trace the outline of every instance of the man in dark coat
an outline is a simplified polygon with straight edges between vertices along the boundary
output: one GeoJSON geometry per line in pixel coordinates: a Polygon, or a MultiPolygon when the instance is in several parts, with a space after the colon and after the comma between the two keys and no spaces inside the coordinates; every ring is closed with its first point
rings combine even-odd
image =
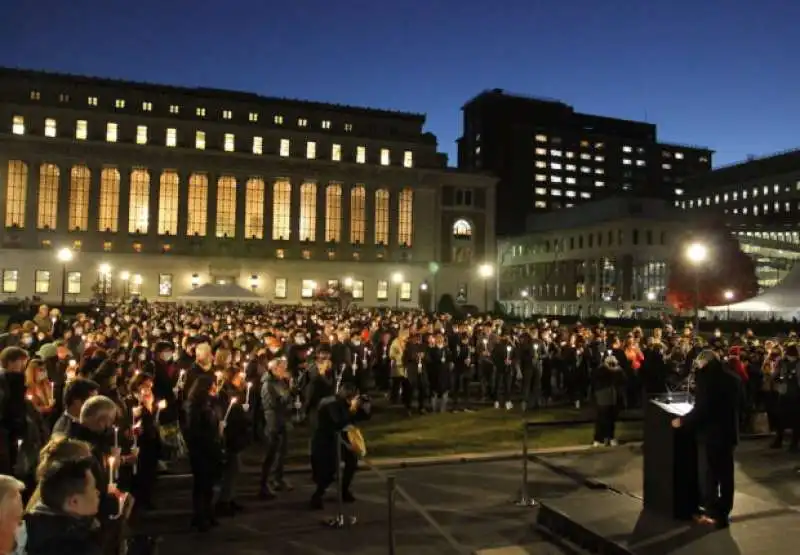
{"type": "Polygon", "coordinates": [[[744,403],[742,382],[740,376],[726,368],[712,350],[704,350],[695,357],[696,384],[694,408],[684,416],[673,420],[672,425],[676,428],[688,426],[695,430],[701,455],[701,472],[702,497],[705,514],[698,518],[698,523],[727,528],[734,501],[734,451],[739,439],[739,412],[744,403]]]}
{"type": "Polygon", "coordinates": [[[19,446],[18,441],[26,437],[25,398],[25,378],[24,371],[29,357],[27,351],[18,347],[6,347],[0,354],[0,474],[11,475],[15,465],[19,446]]]}

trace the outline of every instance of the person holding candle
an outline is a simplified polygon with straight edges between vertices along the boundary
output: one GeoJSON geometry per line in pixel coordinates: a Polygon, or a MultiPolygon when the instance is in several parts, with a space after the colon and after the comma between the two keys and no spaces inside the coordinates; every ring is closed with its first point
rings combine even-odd
{"type": "Polygon", "coordinates": [[[248,429],[249,423],[247,406],[251,401],[246,393],[251,390],[251,384],[244,381],[244,375],[235,368],[230,367],[223,372],[223,379],[219,394],[219,407],[229,407],[228,413],[224,420],[223,440],[224,444],[224,457],[218,503],[216,507],[216,513],[220,516],[231,516],[245,508],[235,500],[236,484],[241,469],[241,453],[249,443],[250,434],[248,429]]]}
{"type": "Polygon", "coordinates": [[[128,389],[130,393],[125,402],[125,409],[129,416],[131,424],[132,438],[131,454],[137,453],[132,480],[132,492],[137,502],[137,507],[147,511],[153,509],[152,494],[156,485],[160,447],[160,440],[155,418],[155,414],[157,410],[153,388],[153,378],[146,374],[140,373],[131,378],[128,389]]]}
{"type": "Polygon", "coordinates": [[[213,502],[213,488],[219,478],[223,460],[222,425],[215,409],[217,389],[213,373],[205,373],[196,376],[188,393],[186,423],[186,437],[189,453],[189,459],[193,478],[192,495],[193,512],[191,526],[203,533],[216,524],[213,502]]]}
{"type": "Polygon", "coordinates": [[[25,371],[26,393],[28,398],[33,405],[41,414],[46,415],[51,414],[55,407],[54,390],[53,384],[48,379],[47,370],[44,363],[41,359],[35,358],[29,361],[25,371]]]}
{"type": "Polygon", "coordinates": [[[290,426],[293,398],[290,383],[290,377],[285,359],[274,359],[268,363],[268,370],[262,378],[261,388],[260,392],[265,419],[265,455],[262,465],[260,480],[259,497],[263,499],[273,499],[276,491],[292,489],[290,485],[284,478],[283,469],[288,449],[288,434],[290,426]]]}

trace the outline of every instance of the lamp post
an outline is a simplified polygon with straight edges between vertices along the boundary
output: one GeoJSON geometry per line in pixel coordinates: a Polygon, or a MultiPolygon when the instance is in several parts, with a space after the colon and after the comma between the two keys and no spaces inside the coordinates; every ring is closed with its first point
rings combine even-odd
{"type": "Polygon", "coordinates": [[[67,265],[74,257],[72,250],[68,248],[63,248],[58,251],[57,256],[62,265],[61,302],[61,310],[63,315],[65,309],[66,301],[67,279],[67,265]]]}
{"type": "Polygon", "coordinates": [[[111,273],[111,266],[106,263],[101,263],[98,268],[98,282],[99,288],[98,292],[103,303],[105,303],[109,292],[109,288],[111,273]]]}
{"type": "Polygon", "coordinates": [[[494,267],[490,264],[482,264],[479,268],[479,273],[480,277],[484,280],[484,309],[487,314],[491,312],[489,305],[489,279],[493,276],[494,272],[494,267]]]}
{"type": "Polygon", "coordinates": [[[259,281],[259,279],[258,275],[254,274],[250,276],[250,286],[251,290],[255,293],[257,289],[259,281]]]}
{"type": "Polygon", "coordinates": [[[403,279],[403,275],[399,272],[395,272],[392,276],[392,281],[395,286],[395,308],[399,309],[400,290],[403,279]]]}
{"type": "Polygon", "coordinates": [[[120,277],[123,283],[123,301],[126,300],[129,292],[129,286],[130,274],[127,270],[120,273],[120,277]]]}
{"type": "Polygon", "coordinates": [[[700,266],[707,260],[708,254],[708,249],[704,244],[696,242],[689,245],[686,252],[686,256],[695,267],[695,288],[694,293],[695,315],[695,333],[699,333],[700,313],[699,314],[700,292],[700,266]]]}
{"type": "Polygon", "coordinates": [[[735,296],[734,291],[729,289],[724,292],[724,297],[727,302],[726,305],[726,311],[727,313],[726,320],[730,321],[730,303],[734,300],[735,296]]]}
{"type": "Polygon", "coordinates": [[[529,295],[529,291],[527,289],[523,289],[520,293],[520,295],[523,300],[523,308],[522,319],[523,323],[526,316],[528,305],[527,300],[529,295]]]}

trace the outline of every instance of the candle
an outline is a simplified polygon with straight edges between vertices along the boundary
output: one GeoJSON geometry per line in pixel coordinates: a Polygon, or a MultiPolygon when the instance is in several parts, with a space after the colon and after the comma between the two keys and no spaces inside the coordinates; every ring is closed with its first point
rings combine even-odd
{"type": "Polygon", "coordinates": [[[251,391],[253,384],[252,382],[248,382],[247,384],[246,397],[246,403],[250,404],[249,403],[249,402],[251,391]]]}
{"type": "Polygon", "coordinates": [[[108,456],[109,476],[109,484],[112,488],[116,486],[115,479],[115,458],[112,456],[108,456]]]}
{"type": "Polygon", "coordinates": [[[223,425],[227,425],[227,420],[233,407],[237,402],[237,398],[233,397],[230,402],[224,417],[223,420],[223,425]]]}
{"type": "Polygon", "coordinates": [[[114,426],[113,428],[114,434],[114,446],[115,448],[119,448],[119,430],[118,426],[114,426]]]}
{"type": "Polygon", "coordinates": [[[54,401],[55,397],[55,383],[52,381],[50,383],[51,397],[54,401]]]}

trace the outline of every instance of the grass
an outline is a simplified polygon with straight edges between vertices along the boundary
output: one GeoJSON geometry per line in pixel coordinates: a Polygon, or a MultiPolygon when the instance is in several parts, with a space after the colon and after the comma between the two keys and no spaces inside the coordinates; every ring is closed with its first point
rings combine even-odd
{"type": "MultiPolygon", "coordinates": [[[[390,458],[423,457],[521,450],[523,431],[521,414],[517,411],[509,412],[488,408],[472,412],[433,414],[409,417],[401,411],[391,408],[384,408],[361,426],[367,445],[370,458],[390,458]]],[[[576,425],[546,425],[529,429],[529,445],[530,449],[553,448],[588,444],[592,441],[593,425],[580,424],[576,425]]],[[[589,418],[591,412],[563,408],[556,408],[529,414],[528,420],[542,423],[589,418]]],[[[297,427],[290,436],[289,458],[292,463],[307,463],[309,439],[307,428],[297,427]]],[[[618,437],[624,441],[641,439],[641,423],[623,422],[618,425],[618,437]]],[[[257,460],[261,455],[261,447],[250,448],[249,454],[257,460]]]]}

